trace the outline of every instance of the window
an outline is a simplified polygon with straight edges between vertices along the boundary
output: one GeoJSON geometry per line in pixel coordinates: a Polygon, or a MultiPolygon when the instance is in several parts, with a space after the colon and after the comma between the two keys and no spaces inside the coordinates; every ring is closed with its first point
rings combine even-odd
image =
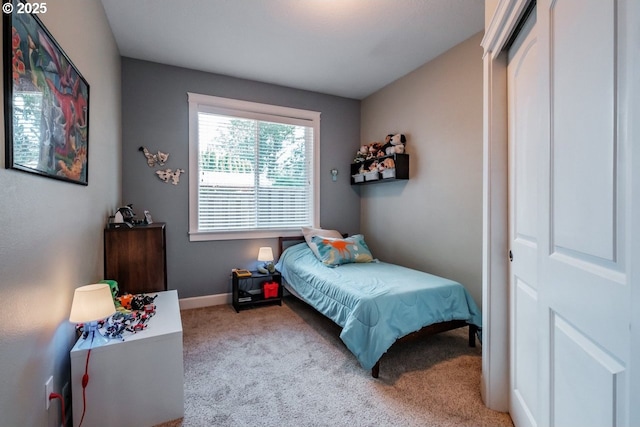
{"type": "Polygon", "coordinates": [[[210,240],[262,238],[299,234],[301,226],[316,226],[319,212],[318,167],[320,113],[316,112],[189,93],[190,189],[190,240],[210,240]]]}

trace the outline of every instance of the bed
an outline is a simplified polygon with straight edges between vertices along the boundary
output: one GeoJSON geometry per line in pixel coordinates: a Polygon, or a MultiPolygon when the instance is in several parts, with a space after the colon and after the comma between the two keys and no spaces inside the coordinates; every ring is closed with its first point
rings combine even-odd
{"type": "Polygon", "coordinates": [[[370,370],[373,377],[378,379],[381,357],[396,341],[416,334],[429,335],[463,327],[469,327],[469,345],[474,347],[476,335],[481,339],[481,313],[468,291],[460,284],[454,281],[397,265],[376,261],[347,263],[331,268],[320,261],[302,237],[283,237],[279,239],[280,255],[276,268],[281,272],[284,286],[288,291],[308,304],[342,328],[340,337],[364,369],[370,370]]]}

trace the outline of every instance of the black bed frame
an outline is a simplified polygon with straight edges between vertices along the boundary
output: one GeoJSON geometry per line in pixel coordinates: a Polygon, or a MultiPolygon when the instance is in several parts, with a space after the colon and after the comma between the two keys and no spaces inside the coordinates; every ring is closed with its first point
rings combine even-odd
{"type": "MultiPolygon", "coordinates": [[[[436,323],[426,326],[399,339],[395,342],[404,342],[422,338],[443,332],[469,326],[468,336],[468,343],[469,347],[476,347],[476,341],[475,341],[478,329],[476,325],[469,324],[463,320],[454,320],[444,322],[436,323]]],[[[286,237],[279,237],[278,244],[278,256],[283,253],[285,243],[300,242],[304,241],[304,236],[288,236],[286,237]]],[[[373,367],[371,373],[372,377],[377,378],[379,377],[380,364],[380,358],[373,367]]]]}

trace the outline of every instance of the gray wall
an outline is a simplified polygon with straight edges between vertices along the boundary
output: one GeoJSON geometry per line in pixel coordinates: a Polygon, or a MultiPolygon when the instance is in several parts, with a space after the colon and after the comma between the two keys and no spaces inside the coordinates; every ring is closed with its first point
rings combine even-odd
{"type": "Polygon", "coordinates": [[[483,33],[479,33],[414,71],[362,101],[362,144],[379,140],[389,133],[401,132],[407,135],[407,151],[410,155],[410,181],[364,186],[361,190],[362,229],[375,257],[429,272],[456,280],[465,285],[480,306],[482,299],[482,51],[480,44],[483,33]]]}
{"type": "MultiPolygon", "coordinates": [[[[0,167],[0,289],[0,424],[4,426],[60,426],[59,404],[54,403],[48,413],[45,408],[44,385],[49,376],[54,375],[54,391],[59,393],[70,376],[69,351],[75,341],[74,327],[68,320],[74,288],[102,279],[103,262],[102,233],[106,217],[120,201],[120,57],[100,1],[70,0],[63,2],[48,2],[48,13],[40,15],[41,19],[90,84],[89,185],[85,187],[0,167]]],[[[0,150],[0,164],[4,165],[4,150],[0,150]]]]}
{"type": "Polygon", "coordinates": [[[169,161],[165,167],[185,169],[188,173],[188,115],[187,92],[191,92],[317,111],[321,112],[320,173],[320,225],[350,233],[359,232],[360,204],[358,195],[349,184],[349,165],[360,136],[360,101],[212,74],[122,57],[123,190],[122,203],[133,203],[136,214],[140,216],[145,209],[150,211],[155,221],[167,223],[168,287],[177,290],[180,298],[230,293],[229,273],[232,267],[254,268],[259,246],[271,246],[276,251],[277,239],[190,242],[188,236],[188,175],[183,175],[178,186],[163,183],[147,165],[139,147],[144,146],[153,151],[161,150],[170,154],[169,161]],[[332,182],[329,171],[334,167],[339,169],[338,182],[332,182]]]}

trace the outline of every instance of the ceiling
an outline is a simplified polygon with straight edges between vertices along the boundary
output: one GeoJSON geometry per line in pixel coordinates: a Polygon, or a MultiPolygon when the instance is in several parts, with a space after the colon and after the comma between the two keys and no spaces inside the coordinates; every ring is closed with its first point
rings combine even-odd
{"type": "Polygon", "coordinates": [[[484,28],[484,0],[134,0],[101,0],[122,56],[128,57],[357,99],[362,99],[415,69],[478,32],[484,28]]]}

